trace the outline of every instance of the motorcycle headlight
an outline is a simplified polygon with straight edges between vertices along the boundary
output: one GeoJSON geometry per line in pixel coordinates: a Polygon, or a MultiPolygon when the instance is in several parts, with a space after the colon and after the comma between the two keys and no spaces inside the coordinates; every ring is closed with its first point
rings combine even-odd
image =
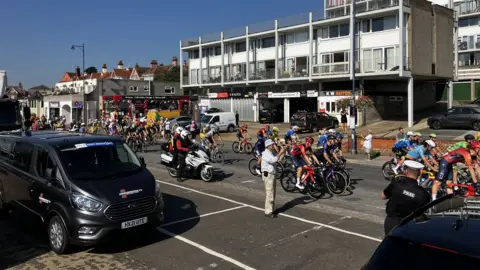
{"type": "Polygon", "coordinates": [[[73,202],[77,208],[78,208],[85,211],[92,212],[98,212],[102,209],[103,205],[102,203],[96,200],[90,198],[83,195],[73,195],[73,202]]]}

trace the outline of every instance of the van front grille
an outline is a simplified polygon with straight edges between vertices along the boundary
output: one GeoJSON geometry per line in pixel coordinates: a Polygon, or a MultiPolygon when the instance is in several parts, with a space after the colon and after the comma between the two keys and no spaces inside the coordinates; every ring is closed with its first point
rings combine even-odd
{"type": "Polygon", "coordinates": [[[153,197],[149,197],[141,199],[119,203],[108,206],[104,212],[106,217],[113,221],[129,220],[141,217],[147,215],[151,213],[155,210],[157,204],[157,200],[153,197]]]}

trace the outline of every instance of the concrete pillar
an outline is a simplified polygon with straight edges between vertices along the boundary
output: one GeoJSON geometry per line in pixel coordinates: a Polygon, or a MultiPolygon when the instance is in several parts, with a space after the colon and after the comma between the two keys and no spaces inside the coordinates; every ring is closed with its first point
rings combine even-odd
{"type": "Polygon", "coordinates": [[[278,20],[275,20],[275,75],[274,80],[275,78],[275,84],[279,83],[278,82],[278,78],[279,70],[278,63],[279,51],[278,53],[279,47],[279,41],[278,24],[278,20]]]}
{"type": "Polygon", "coordinates": [[[259,105],[260,107],[258,96],[258,92],[254,94],[254,102],[255,106],[253,107],[254,113],[254,122],[258,122],[258,117],[259,105]]]}
{"type": "Polygon", "coordinates": [[[233,99],[231,96],[230,101],[231,112],[234,112],[233,103],[233,99]]]}
{"type": "Polygon", "coordinates": [[[471,93],[471,101],[475,100],[475,83],[474,79],[471,79],[470,83],[471,93]]]}
{"type": "Polygon", "coordinates": [[[413,84],[413,82],[414,84],[412,76],[408,78],[407,98],[408,106],[407,105],[408,118],[408,127],[413,127],[414,119],[414,101],[413,84]]]}
{"type": "Polygon", "coordinates": [[[222,85],[223,87],[225,78],[224,77],[225,73],[224,56],[224,32],[221,32],[221,87],[222,85]]]}
{"type": "Polygon", "coordinates": [[[249,28],[250,27],[246,26],[246,82],[247,86],[249,83],[250,69],[249,71],[250,66],[250,62],[249,58],[250,52],[250,46],[249,41],[250,43],[249,34],[249,28]]]}
{"type": "Polygon", "coordinates": [[[404,53],[405,38],[406,34],[405,36],[404,18],[403,5],[404,5],[403,0],[399,0],[399,14],[398,12],[399,20],[399,55],[397,61],[399,68],[400,66],[399,72],[399,76],[402,77],[404,76],[405,56],[404,53]]]}
{"type": "Polygon", "coordinates": [[[453,105],[453,81],[449,81],[448,86],[447,101],[447,105],[448,109],[452,107],[453,105]]]}
{"type": "Polygon", "coordinates": [[[313,23],[313,14],[311,11],[309,14],[309,49],[308,68],[309,82],[312,82],[313,62],[313,45],[314,47],[313,38],[314,40],[313,26],[312,21],[313,23]]]}
{"type": "Polygon", "coordinates": [[[290,99],[286,98],[284,100],[284,123],[289,123],[290,121],[290,99]]]}
{"type": "Polygon", "coordinates": [[[183,67],[184,69],[183,62],[183,54],[182,45],[182,41],[180,41],[180,53],[179,57],[180,65],[180,88],[183,89],[183,67]]]}

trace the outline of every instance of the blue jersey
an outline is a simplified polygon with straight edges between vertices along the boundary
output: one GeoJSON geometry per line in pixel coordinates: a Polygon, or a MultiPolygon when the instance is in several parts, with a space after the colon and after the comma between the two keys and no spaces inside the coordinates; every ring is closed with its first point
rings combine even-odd
{"type": "Polygon", "coordinates": [[[267,131],[266,129],[266,133],[269,137],[270,136],[274,133],[271,132],[273,131],[269,129],[267,131]]]}
{"type": "Polygon", "coordinates": [[[324,147],[327,141],[328,135],[329,134],[323,134],[325,135],[321,135],[318,140],[317,142],[317,146],[322,146],[324,147]]]}
{"type": "Polygon", "coordinates": [[[429,154],[427,150],[425,149],[423,145],[419,145],[421,146],[418,146],[412,150],[408,151],[407,155],[411,157],[416,160],[422,158],[422,160],[425,156],[425,155],[429,156],[429,154]]]}
{"type": "Polygon", "coordinates": [[[288,130],[285,134],[285,137],[290,138],[291,138],[292,135],[296,133],[295,132],[293,129],[288,130]]]}
{"type": "Polygon", "coordinates": [[[400,140],[396,142],[395,141],[394,147],[398,149],[403,149],[412,147],[411,146],[410,141],[407,139],[402,139],[400,140]]]}
{"type": "Polygon", "coordinates": [[[418,146],[418,142],[414,140],[411,140],[409,141],[411,146],[412,147],[414,148],[418,146]]]}
{"type": "Polygon", "coordinates": [[[255,150],[262,152],[265,150],[265,143],[266,139],[262,137],[263,138],[259,138],[255,145],[255,150]]]}

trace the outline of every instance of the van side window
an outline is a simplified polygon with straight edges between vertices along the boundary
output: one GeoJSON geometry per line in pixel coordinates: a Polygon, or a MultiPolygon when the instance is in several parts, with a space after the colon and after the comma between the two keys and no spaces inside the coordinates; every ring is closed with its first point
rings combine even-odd
{"type": "Polygon", "coordinates": [[[213,118],[211,121],[211,123],[215,123],[220,121],[220,117],[218,115],[214,117],[213,118]]]}
{"type": "Polygon", "coordinates": [[[39,176],[45,179],[50,179],[55,168],[56,172],[55,177],[60,180],[61,180],[61,175],[56,165],[56,163],[49,153],[50,152],[46,149],[42,148],[38,148],[37,155],[36,169],[38,176],[39,176]]]}
{"type": "Polygon", "coordinates": [[[31,159],[33,150],[33,146],[30,144],[23,142],[16,142],[14,148],[13,152],[14,158],[13,165],[18,168],[27,171],[31,170],[30,169],[31,159]]]}
{"type": "Polygon", "coordinates": [[[13,145],[13,141],[9,139],[4,138],[0,138],[0,158],[6,160],[10,160],[10,156],[12,152],[13,145]]]}

